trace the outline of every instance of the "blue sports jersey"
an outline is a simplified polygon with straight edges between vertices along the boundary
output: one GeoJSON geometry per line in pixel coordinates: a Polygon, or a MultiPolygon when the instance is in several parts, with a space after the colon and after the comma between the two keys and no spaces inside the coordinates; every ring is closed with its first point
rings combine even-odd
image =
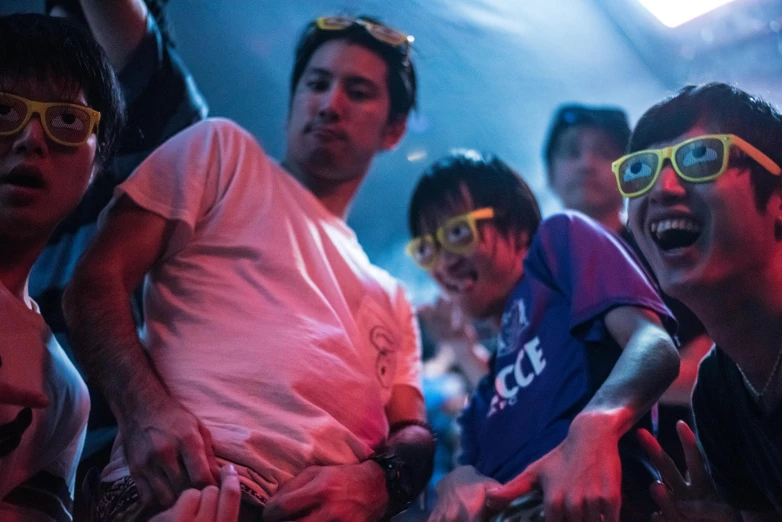
{"type": "Polygon", "coordinates": [[[461,417],[463,451],[460,462],[475,466],[479,472],[502,482],[508,481],[555,447],[566,437],[571,421],[585,406],[608,375],[621,354],[621,349],[611,336],[602,320],[605,313],[615,307],[628,305],[651,309],[659,315],[671,333],[675,331],[675,321],[644,271],[621,241],[584,215],[569,211],[552,216],[541,223],[530,245],[524,263],[524,275],[511,293],[505,308],[492,369],[479,385],[461,417]]]}

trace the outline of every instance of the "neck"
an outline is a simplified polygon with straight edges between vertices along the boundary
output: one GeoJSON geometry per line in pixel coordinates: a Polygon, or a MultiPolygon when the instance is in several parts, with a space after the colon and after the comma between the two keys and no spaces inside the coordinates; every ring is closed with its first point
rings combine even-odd
{"type": "MultiPolygon", "coordinates": [[[[690,289],[687,295],[681,296],[683,302],[690,307],[702,322],[712,339],[740,368],[755,389],[761,391],[770,380],[780,381],[780,368],[775,366],[782,347],[782,271],[774,269],[775,264],[770,263],[765,271],[741,274],[707,288],[690,289]]],[[[768,389],[775,392],[765,398],[776,404],[782,396],[782,386],[774,386],[772,382],[768,389]]]]}
{"type": "Polygon", "coordinates": [[[316,174],[309,170],[286,158],[282,163],[283,167],[290,173],[318,199],[329,212],[342,219],[346,219],[350,205],[368,170],[369,165],[361,175],[342,180],[316,174]]]}
{"type": "Polygon", "coordinates": [[[26,300],[26,286],[28,277],[33,264],[43,249],[45,243],[31,244],[17,238],[12,239],[0,237],[0,281],[13,295],[22,300],[26,300]]]}

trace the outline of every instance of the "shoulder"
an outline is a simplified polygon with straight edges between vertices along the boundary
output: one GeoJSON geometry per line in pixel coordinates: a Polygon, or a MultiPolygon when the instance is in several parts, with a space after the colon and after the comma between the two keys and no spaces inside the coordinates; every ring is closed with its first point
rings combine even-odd
{"type": "Polygon", "coordinates": [[[589,238],[604,238],[610,241],[616,241],[615,237],[598,223],[587,216],[576,211],[566,210],[552,215],[541,222],[536,233],[536,239],[559,242],[571,242],[575,240],[583,240],[589,238]]]}

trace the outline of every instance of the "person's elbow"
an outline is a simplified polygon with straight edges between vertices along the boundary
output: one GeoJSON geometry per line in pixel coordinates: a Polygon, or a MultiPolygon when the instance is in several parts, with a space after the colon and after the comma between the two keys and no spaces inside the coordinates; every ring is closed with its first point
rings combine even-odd
{"type": "Polygon", "coordinates": [[[655,338],[652,344],[652,348],[656,365],[655,372],[666,389],[678,377],[680,369],[680,358],[674,341],[668,333],[661,327],[656,327],[655,338]]]}

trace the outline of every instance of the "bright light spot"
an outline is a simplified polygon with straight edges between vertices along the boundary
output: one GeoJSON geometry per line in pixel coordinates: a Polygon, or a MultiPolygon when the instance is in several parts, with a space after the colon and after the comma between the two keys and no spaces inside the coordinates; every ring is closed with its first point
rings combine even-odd
{"type": "Polygon", "coordinates": [[[407,157],[408,161],[413,162],[419,161],[425,159],[427,156],[427,151],[423,150],[415,150],[417,151],[412,151],[407,154],[407,157]]]}
{"type": "Polygon", "coordinates": [[[730,3],[735,0],[639,0],[641,4],[665,25],[670,28],[674,28],[698,17],[723,5],[730,3]]]}

